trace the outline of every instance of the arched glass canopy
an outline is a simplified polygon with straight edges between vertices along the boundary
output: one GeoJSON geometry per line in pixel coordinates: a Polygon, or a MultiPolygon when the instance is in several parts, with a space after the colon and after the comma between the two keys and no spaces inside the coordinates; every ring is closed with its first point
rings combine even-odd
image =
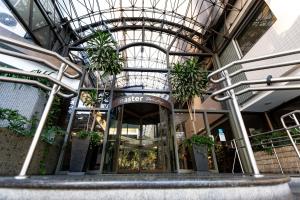
{"type": "MultiPolygon", "coordinates": [[[[59,52],[67,52],[63,49],[67,47],[73,58],[77,57],[81,59],[86,59],[85,48],[89,39],[96,30],[102,30],[109,31],[115,39],[122,54],[126,61],[124,66],[126,68],[168,69],[168,63],[172,63],[188,58],[185,56],[210,56],[212,53],[211,46],[208,41],[215,35],[225,36],[216,30],[216,24],[220,23],[220,19],[225,19],[227,10],[234,10],[238,13],[241,8],[236,8],[235,0],[100,0],[36,0],[32,1],[28,0],[7,0],[6,3],[22,22],[26,29],[34,40],[39,42],[41,45],[59,52]],[[61,37],[63,30],[71,31],[71,37],[61,37]],[[168,51],[170,57],[165,56],[168,51]]],[[[144,88],[168,89],[168,82],[164,73],[162,75],[152,72],[140,72],[124,71],[119,77],[122,78],[116,82],[118,88],[134,86],[132,81],[125,81],[133,79],[136,80],[140,79],[144,88]],[[159,81],[155,84],[151,84],[147,81],[151,76],[163,81],[159,81]]]]}

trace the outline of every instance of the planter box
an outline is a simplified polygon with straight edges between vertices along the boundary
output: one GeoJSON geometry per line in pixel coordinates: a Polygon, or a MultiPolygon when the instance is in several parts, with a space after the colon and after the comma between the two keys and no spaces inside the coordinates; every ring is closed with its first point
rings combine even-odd
{"type": "MultiPolygon", "coordinates": [[[[11,176],[18,175],[20,171],[24,161],[30,145],[32,141],[32,138],[17,135],[11,132],[4,128],[0,128],[0,176],[11,176]]],[[[45,164],[45,169],[43,169],[45,174],[54,174],[59,155],[63,140],[62,136],[54,138],[56,139],[53,145],[50,145],[42,141],[39,141],[31,163],[28,171],[28,175],[37,175],[41,174],[40,163],[43,159],[44,150],[48,145],[49,150],[44,160],[45,164]]]]}
{"type": "Polygon", "coordinates": [[[208,171],[208,156],[207,145],[193,145],[192,148],[193,148],[194,162],[195,167],[196,171],[208,171]]]}
{"type": "Polygon", "coordinates": [[[80,139],[77,137],[72,137],[72,146],[70,163],[70,167],[69,171],[72,172],[82,172],[85,163],[86,157],[88,151],[90,140],[90,138],[88,137],[84,139],[80,139]]]}

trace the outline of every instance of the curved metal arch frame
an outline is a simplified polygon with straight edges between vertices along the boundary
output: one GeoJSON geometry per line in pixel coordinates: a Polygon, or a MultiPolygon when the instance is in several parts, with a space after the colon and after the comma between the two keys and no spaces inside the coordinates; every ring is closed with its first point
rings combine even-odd
{"type": "MultiPolygon", "coordinates": [[[[204,35],[199,32],[198,32],[193,29],[178,23],[172,22],[167,20],[154,18],[146,17],[124,17],[120,18],[117,18],[104,20],[102,21],[96,22],[86,25],[83,26],[74,30],[77,32],[83,32],[90,29],[91,27],[94,28],[103,25],[105,25],[120,22],[145,22],[160,23],[174,27],[181,29],[190,33],[193,35],[197,35],[199,37],[203,37],[204,35]]],[[[211,31],[202,27],[204,31],[211,32],[211,31]]]]}
{"type": "MultiPolygon", "coordinates": [[[[160,84],[165,85],[166,85],[167,80],[168,81],[166,77],[166,79],[162,79],[162,77],[157,77],[153,75],[140,75],[142,76],[146,76],[152,79],[154,83],[156,81],[160,82],[160,84]]],[[[120,82],[124,80],[126,83],[126,75],[122,75],[124,76],[117,77],[116,80],[116,86],[118,81],[119,82],[120,82]]],[[[126,87],[131,86],[129,85],[127,86],[123,86],[121,87],[126,87]]],[[[130,75],[133,76],[140,76],[138,75],[130,75]]],[[[153,89],[155,88],[151,87],[149,88],[153,88],[153,89]]],[[[158,87],[157,89],[159,89],[158,87]]]]}
{"type": "MultiPolygon", "coordinates": [[[[112,32],[116,32],[126,30],[139,30],[137,29],[145,30],[161,32],[168,33],[168,34],[173,35],[186,41],[192,44],[200,50],[204,51],[206,53],[210,53],[208,54],[213,55],[213,52],[209,49],[206,47],[195,41],[189,37],[178,32],[172,30],[159,27],[150,26],[138,25],[127,25],[118,27],[110,28],[109,31],[112,32]]],[[[72,49],[72,47],[76,47],[83,43],[88,41],[93,35],[93,33],[92,33],[83,38],[79,39],[69,46],[70,49],[72,49]]]]}

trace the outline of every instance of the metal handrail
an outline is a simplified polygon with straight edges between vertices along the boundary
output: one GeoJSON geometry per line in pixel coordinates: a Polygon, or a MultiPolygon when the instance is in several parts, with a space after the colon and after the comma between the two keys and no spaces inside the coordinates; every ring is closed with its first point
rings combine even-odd
{"type": "MultiPolygon", "coordinates": [[[[78,92],[72,88],[58,80],[48,75],[35,73],[34,72],[30,72],[19,70],[6,68],[0,67],[0,72],[4,72],[14,74],[25,75],[27,76],[39,78],[43,78],[48,80],[54,84],[56,84],[65,89],[71,92],[73,94],[66,94],[59,92],[58,94],[63,97],[69,98],[74,96],[78,94],[78,92]]],[[[29,80],[20,78],[6,77],[1,77],[0,75],[0,80],[8,82],[14,82],[19,83],[30,84],[35,85],[47,90],[51,90],[51,88],[37,81],[33,80],[29,80]]]]}
{"type": "MultiPolygon", "coordinates": [[[[71,68],[77,72],[77,74],[73,75],[64,72],[64,75],[68,77],[69,78],[75,79],[80,77],[81,74],[82,76],[82,70],[79,68],[73,63],[56,53],[34,45],[19,41],[9,38],[2,36],[0,36],[0,41],[3,42],[13,45],[21,47],[29,50],[34,51],[48,55],[56,58],[62,62],[66,64],[71,68]]],[[[45,64],[51,68],[56,70],[57,71],[59,70],[53,65],[48,62],[48,61],[31,56],[6,50],[2,49],[0,53],[7,54],[5,55],[10,55],[21,58],[21,57],[30,60],[38,62],[41,62],[45,64]]]]}
{"type": "MultiPolygon", "coordinates": [[[[215,83],[219,83],[225,80],[227,78],[223,77],[222,77],[218,79],[213,79],[213,76],[215,76],[218,74],[223,72],[231,67],[232,67],[238,64],[244,64],[268,59],[281,57],[285,56],[292,55],[300,53],[300,49],[296,49],[294,50],[286,51],[263,56],[258,57],[249,59],[245,59],[232,62],[228,64],[223,67],[216,70],[208,75],[208,79],[212,82],[215,83]]],[[[276,65],[276,64],[272,65],[267,65],[269,69],[270,68],[276,65]]],[[[256,70],[259,69],[258,67],[256,70]]]]}
{"type": "MultiPolygon", "coordinates": [[[[19,83],[25,84],[34,85],[46,90],[51,91],[52,88],[49,87],[37,81],[33,80],[29,80],[17,78],[9,77],[1,77],[0,75],[0,81],[8,82],[19,83]]],[[[57,92],[58,95],[65,98],[70,98],[75,96],[75,94],[65,94],[61,92],[57,92]]]]}
{"type": "MultiPolygon", "coordinates": [[[[214,100],[219,101],[223,101],[227,100],[231,98],[230,96],[219,97],[217,96],[228,91],[244,85],[257,84],[265,84],[269,82],[268,80],[264,79],[260,79],[258,80],[253,80],[241,81],[221,89],[213,93],[212,94],[211,96],[214,100]]],[[[261,91],[280,90],[291,90],[300,89],[300,84],[296,84],[298,85],[294,85],[274,86],[270,86],[254,87],[246,88],[242,90],[235,93],[236,96],[238,96],[251,91],[261,91]]],[[[292,77],[284,77],[274,78],[270,79],[271,83],[276,83],[289,82],[298,81],[300,80],[300,76],[296,76],[292,77]]]]}

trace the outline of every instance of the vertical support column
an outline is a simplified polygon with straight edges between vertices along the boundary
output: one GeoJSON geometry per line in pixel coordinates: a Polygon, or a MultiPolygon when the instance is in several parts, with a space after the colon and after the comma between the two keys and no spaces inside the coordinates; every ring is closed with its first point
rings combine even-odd
{"type": "MultiPolygon", "coordinates": [[[[179,164],[178,148],[177,143],[176,133],[176,129],[174,119],[175,118],[174,113],[174,105],[172,101],[171,104],[171,111],[172,119],[171,117],[172,125],[173,126],[171,126],[173,130],[170,131],[173,133],[173,142],[175,158],[176,171],[179,172],[180,167],[179,164]]],[[[168,80],[170,80],[171,66],[170,68],[169,57],[169,53],[171,45],[170,45],[166,53],[166,62],[168,71],[167,74],[168,80]]],[[[168,95],[172,96],[172,87],[169,81],[169,86],[170,94],[168,95]]],[[[173,44],[176,41],[172,41],[173,44]]]]}
{"type": "Polygon", "coordinates": [[[109,107],[107,113],[107,120],[104,135],[103,141],[103,145],[101,157],[99,173],[102,174],[103,172],[104,162],[106,150],[106,147],[108,138],[110,122],[110,117],[112,104],[114,92],[114,88],[115,84],[116,76],[113,76],[113,78],[110,92],[109,107]]]}
{"type": "MultiPolygon", "coordinates": [[[[249,138],[247,133],[243,119],[241,114],[237,100],[233,89],[232,88],[229,92],[230,97],[231,96],[233,107],[231,108],[232,110],[232,112],[234,112],[237,118],[237,124],[239,127],[241,131],[242,136],[245,143],[245,147],[249,158],[251,167],[253,171],[254,175],[258,176],[260,174],[258,169],[254,155],[249,138]]],[[[226,69],[224,72],[224,74],[226,81],[227,86],[231,86],[232,85],[231,80],[227,71],[226,69]]]]}
{"type": "MultiPolygon", "coordinates": [[[[35,150],[41,134],[44,126],[46,122],[47,117],[53,101],[56,94],[59,90],[60,89],[59,85],[55,84],[54,83],[51,91],[49,97],[42,115],[37,128],[31,144],[28,152],[24,162],[21,170],[18,176],[16,176],[16,179],[22,179],[27,178],[26,174],[30,164],[35,150]]],[[[62,64],[60,68],[56,79],[59,81],[61,81],[65,68],[65,64],[62,64]]]]}
{"type": "Polygon", "coordinates": [[[80,98],[80,87],[81,89],[85,78],[86,72],[85,68],[82,74],[82,75],[82,76],[79,83],[78,94],[75,99],[75,103],[69,120],[67,128],[66,133],[59,157],[55,172],[55,174],[58,174],[61,168],[61,167],[65,153],[66,147],[67,147],[67,143],[69,139],[70,134],[74,119],[76,113],[76,109],[78,106],[78,105],[80,98]]]}
{"type": "MultiPolygon", "coordinates": [[[[203,112],[203,115],[205,126],[207,133],[208,136],[211,136],[211,131],[208,119],[207,112],[203,112]]],[[[214,167],[217,173],[219,172],[218,167],[216,156],[215,151],[215,146],[213,146],[212,149],[212,154],[214,165],[214,167]]]]}
{"type": "MultiPolygon", "coordinates": [[[[234,135],[236,139],[241,138],[242,138],[241,129],[238,123],[238,120],[235,112],[233,112],[234,108],[233,107],[233,103],[231,99],[227,101],[227,105],[228,107],[231,111],[229,114],[230,124],[234,135]]],[[[240,158],[243,165],[244,171],[247,173],[251,173],[253,172],[251,166],[249,158],[248,158],[246,149],[242,148],[241,148],[239,152],[240,152],[240,158]]],[[[222,66],[220,62],[219,58],[217,54],[216,53],[213,57],[213,61],[215,66],[215,68],[219,68],[222,66]]],[[[242,146],[244,146],[244,144],[239,145],[242,146]]],[[[240,143],[243,141],[239,140],[240,143]]],[[[224,88],[224,85],[223,86],[224,88]]]]}

